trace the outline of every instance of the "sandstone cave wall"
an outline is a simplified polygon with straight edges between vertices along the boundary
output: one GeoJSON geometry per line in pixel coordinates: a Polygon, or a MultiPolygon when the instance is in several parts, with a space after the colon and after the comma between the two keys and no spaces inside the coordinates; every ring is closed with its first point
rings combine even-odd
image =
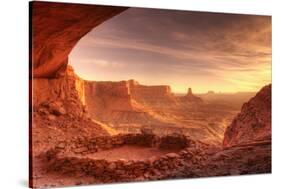
{"type": "Polygon", "coordinates": [[[97,5],[89,5],[69,3],[58,3],[40,2],[36,1],[30,3],[31,23],[32,29],[31,27],[32,42],[30,51],[32,58],[33,78],[48,78],[57,77],[59,72],[64,72],[66,68],[68,56],[72,49],[81,38],[95,27],[107,20],[127,9],[126,7],[103,6],[97,5]]]}
{"type": "Polygon", "coordinates": [[[29,105],[35,108],[45,103],[59,104],[61,108],[66,109],[68,113],[80,115],[84,111],[85,99],[84,81],[80,79],[73,73],[66,73],[69,71],[68,60],[68,56],[73,48],[81,38],[98,25],[127,9],[127,7],[120,7],[78,4],[41,2],[36,1],[30,3],[31,28],[30,37],[32,40],[30,47],[30,78],[32,98],[29,105]]]}
{"type": "Polygon", "coordinates": [[[32,88],[33,89],[32,94],[32,105],[35,110],[39,107],[54,103],[57,104],[59,103],[61,107],[67,111],[67,113],[79,115],[83,114],[85,104],[84,81],[77,76],[72,68],[73,67],[68,66],[66,71],[63,75],[58,78],[52,78],[47,79],[43,78],[37,78],[33,79],[32,88]]]}

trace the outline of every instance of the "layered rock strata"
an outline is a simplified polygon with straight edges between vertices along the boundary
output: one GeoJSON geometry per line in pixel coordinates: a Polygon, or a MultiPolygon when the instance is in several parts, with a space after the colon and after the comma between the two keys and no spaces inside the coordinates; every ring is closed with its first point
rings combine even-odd
{"type": "Polygon", "coordinates": [[[133,80],[129,80],[130,92],[133,99],[141,104],[150,106],[159,107],[164,107],[169,106],[169,107],[173,106],[177,103],[174,95],[171,90],[170,86],[166,85],[151,86],[141,85],[137,82],[133,80]]]}

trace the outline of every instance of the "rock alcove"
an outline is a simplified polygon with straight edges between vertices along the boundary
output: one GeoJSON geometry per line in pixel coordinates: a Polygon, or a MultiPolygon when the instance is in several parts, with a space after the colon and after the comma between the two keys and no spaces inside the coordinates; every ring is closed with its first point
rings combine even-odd
{"type": "Polygon", "coordinates": [[[65,72],[68,61],[68,55],[79,40],[91,30],[105,21],[126,10],[126,7],[106,6],[60,3],[36,2],[32,2],[31,10],[32,18],[31,16],[32,29],[31,33],[32,37],[32,50],[31,48],[32,58],[33,78],[54,78],[65,72]]]}
{"type": "MultiPolygon", "coordinates": [[[[68,55],[80,39],[93,28],[127,9],[126,7],[119,7],[73,4],[38,2],[31,2],[31,8],[32,42],[30,48],[30,68],[31,98],[30,105],[33,111],[30,130],[31,134],[30,143],[31,156],[30,173],[30,187],[37,187],[48,186],[49,182],[57,186],[76,185],[90,183],[104,183],[128,181],[155,180],[173,178],[233,175],[251,173],[267,173],[271,171],[271,86],[267,86],[254,98],[243,106],[242,111],[228,129],[224,138],[224,150],[180,135],[160,136],[151,133],[129,134],[116,134],[101,123],[88,117],[85,102],[85,93],[92,90],[95,85],[103,91],[107,91],[108,85],[103,83],[98,84],[92,83],[88,84],[76,76],[73,69],[68,66],[68,55]],[[111,156],[104,158],[107,154],[115,154],[114,149],[134,148],[134,150],[154,150],[143,158],[131,156],[111,156]],[[245,122],[253,124],[246,126],[245,122]],[[253,142],[253,135],[257,136],[253,142]],[[244,129],[239,129],[242,124],[244,129]]],[[[116,98],[124,99],[113,106],[125,108],[120,111],[127,113],[133,112],[138,115],[134,119],[139,118],[148,118],[143,112],[134,110],[131,106],[131,102],[127,92],[130,85],[134,95],[141,101],[147,101],[147,96],[152,97],[151,91],[161,91],[161,98],[157,98],[169,103],[170,107],[176,104],[168,86],[154,88],[142,86],[134,81],[120,82],[113,86],[115,98],[110,102],[117,102],[116,98]]],[[[197,103],[202,103],[201,98],[195,98],[190,91],[181,101],[192,100],[197,103]]],[[[150,102],[154,106],[155,98],[150,102]]],[[[97,101],[93,100],[93,108],[97,101]]],[[[157,105],[162,106],[161,101],[157,105]]]]}
{"type": "MultiPolygon", "coordinates": [[[[77,121],[81,124],[81,120],[86,123],[89,119],[85,117],[85,107],[84,86],[89,87],[75,75],[74,71],[68,66],[68,55],[79,40],[93,28],[114,16],[126,10],[126,7],[110,7],[100,6],[56,3],[47,5],[43,2],[33,2],[31,11],[32,17],[32,40],[31,51],[32,61],[33,97],[32,99],[35,113],[48,119],[42,124],[35,122],[34,126],[38,127],[52,123],[58,125],[63,125],[69,119],[77,121]]],[[[181,163],[178,159],[179,155],[190,154],[183,150],[190,146],[190,140],[184,136],[177,135],[171,136],[159,137],[153,134],[142,133],[140,134],[130,134],[109,136],[109,135],[98,131],[99,133],[94,133],[95,137],[83,136],[68,139],[60,138],[52,139],[52,144],[43,147],[47,149],[43,153],[35,147],[33,148],[34,156],[40,159],[47,159],[42,168],[48,172],[56,171],[58,169],[63,172],[78,172],[102,177],[104,175],[99,172],[109,171],[109,178],[101,178],[101,180],[106,179],[111,179],[110,175],[114,175],[115,179],[121,178],[125,179],[129,179],[130,175],[136,179],[146,173],[147,176],[163,177],[166,174],[159,174],[160,169],[170,169],[166,166],[162,168],[161,164],[169,164],[175,168],[179,167],[181,163]],[[124,154],[120,157],[120,151],[128,150],[137,152],[141,152],[143,154],[133,156],[124,154]],[[150,168],[144,172],[141,167],[150,168]],[[66,160],[71,165],[65,164],[66,160]],[[74,170],[68,170],[71,166],[74,170]],[[99,136],[100,132],[104,136],[99,136]],[[155,167],[151,166],[155,162],[155,167]]],[[[34,137],[31,139],[36,142],[40,138],[34,137]]]]}

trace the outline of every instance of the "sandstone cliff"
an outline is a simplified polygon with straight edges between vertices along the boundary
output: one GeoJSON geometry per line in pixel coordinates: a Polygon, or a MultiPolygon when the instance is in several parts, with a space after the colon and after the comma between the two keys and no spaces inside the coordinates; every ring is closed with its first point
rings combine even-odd
{"type": "Polygon", "coordinates": [[[37,155],[39,151],[46,150],[62,141],[66,141],[79,136],[87,136],[92,135],[97,136],[113,134],[114,132],[105,125],[98,122],[90,118],[86,109],[85,102],[85,82],[76,75],[73,70],[72,67],[68,66],[65,74],[57,78],[50,79],[37,78],[33,79],[32,92],[32,102],[31,106],[33,107],[31,133],[32,147],[33,155],[37,155]]]}
{"type": "Polygon", "coordinates": [[[109,118],[112,118],[112,113],[120,111],[135,111],[132,104],[131,97],[128,84],[126,81],[116,82],[103,82],[89,81],[85,81],[85,101],[87,105],[90,115],[99,120],[104,121],[108,121],[109,118]]]}
{"type": "Polygon", "coordinates": [[[151,86],[141,85],[137,82],[133,80],[130,80],[129,83],[130,89],[130,93],[133,99],[139,103],[144,105],[160,107],[167,106],[172,106],[176,104],[176,100],[172,92],[170,86],[166,85],[151,86]]]}
{"type": "Polygon", "coordinates": [[[89,113],[93,118],[106,123],[112,123],[115,127],[121,124],[131,124],[130,127],[132,127],[132,124],[142,124],[146,125],[150,122],[158,122],[151,113],[151,109],[158,107],[169,106],[175,103],[175,99],[169,87],[170,86],[149,86],[141,85],[137,82],[133,80],[114,82],[110,81],[85,81],[85,103],[87,107],[89,113]]]}
{"type": "Polygon", "coordinates": [[[223,146],[228,147],[246,143],[250,143],[255,141],[266,140],[271,140],[271,84],[264,87],[248,102],[243,105],[240,113],[236,117],[231,124],[227,129],[224,136],[223,146]]]}

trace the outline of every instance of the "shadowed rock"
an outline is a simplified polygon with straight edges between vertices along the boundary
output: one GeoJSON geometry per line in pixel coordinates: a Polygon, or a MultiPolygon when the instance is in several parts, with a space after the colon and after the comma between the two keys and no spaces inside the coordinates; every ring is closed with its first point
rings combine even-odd
{"type": "Polygon", "coordinates": [[[32,54],[33,77],[45,78],[56,77],[65,71],[68,61],[68,56],[72,49],[81,38],[95,27],[114,16],[127,9],[126,7],[101,6],[95,5],[72,4],[62,3],[32,2],[31,7],[32,21],[31,19],[32,29],[32,49],[29,50],[32,54]]]}
{"type": "Polygon", "coordinates": [[[271,140],[271,84],[264,87],[248,102],[243,105],[240,113],[236,116],[231,125],[227,129],[224,136],[223,146],[228,147],[241,144],[248,143],[259,140],[271,140]]]}

